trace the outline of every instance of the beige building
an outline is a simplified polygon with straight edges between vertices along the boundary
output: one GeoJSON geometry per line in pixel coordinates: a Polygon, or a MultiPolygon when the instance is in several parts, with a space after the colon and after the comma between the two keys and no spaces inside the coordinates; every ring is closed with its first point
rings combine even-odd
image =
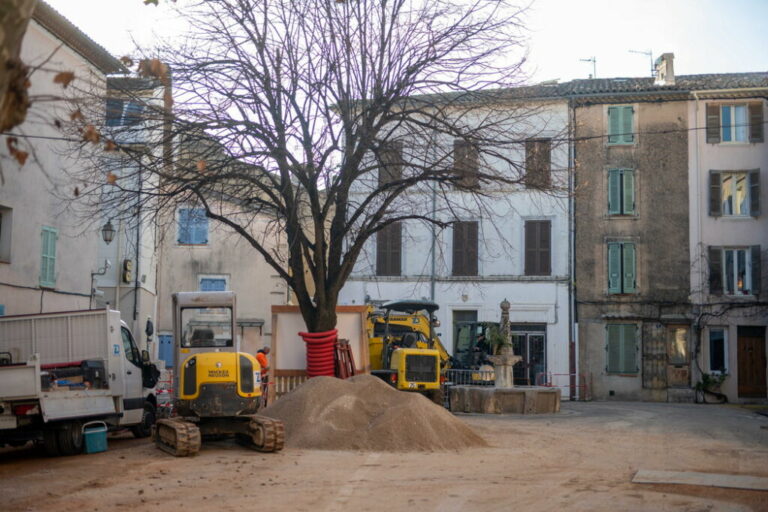
{"type": "Polygon", "coordinates": [[[19,149],[30,154],[23,166],[5,156],[2,162],[3,182],[0,186],[0,314],[8,315],[82,309],[90,306],[93,273],[104,267],[104,260],[98,260],[99,222],[85,223],[70,201],[76,193],[76,186],[66,175],[82,163],[69,157],[63,132],[55,126],[57,120],[68,120],[73,108],[65,99],[76,99],[81,91],[102,92],[106,89],[106,74],[121,71],[122,65],[103,49],[45,3],[39,2],[23,42],[22,59],[30,66],[42,66],[31,75],[30,95],[33,103],[25,122],[13,130],[19,149]],[[60,71],[74,72],[74,80],[65,87],[53,80],[60,71]],[[60,97],[61,101],[34,101],[44,97],[60,97]]]}

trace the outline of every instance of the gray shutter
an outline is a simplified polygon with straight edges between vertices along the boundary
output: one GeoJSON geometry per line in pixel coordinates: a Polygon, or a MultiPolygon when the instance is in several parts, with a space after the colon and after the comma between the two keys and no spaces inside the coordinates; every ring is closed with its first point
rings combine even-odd
{"type": "Polygon", "coordinates": [[[636,373],[638,369],[636,361],[637,346],[636,343],[636,336],[637,326],[633,324],[624,324],[620,326],[622,331],[621,342],[621,373],[636,373]]]}
{"type": "Polygon", "coordinates": [[[401,275],[402,233],[402,225],[399,221],[390,225],[389,265],[390,275],[395,276],[401,275]]]}
{"type": "Polygon", "coordinates": [[[635,212],[635,188],[634,171],[627,169],[622,171],[623,191],[623,208],[621,213],[629,215],[633,215],[635,212]]]}
{"type": "Polygon", "coordinates": [[[715,171],[710,171],[709,176],[709,216],[722,216],[721,188],[721,176],[719,172],[715,171]]]}
{"type": "Polygon", "coordinates": [[[763,105],[761,101],[757,103],[751,103],[748,105],[749,113],[749,121],[750,125],[749,138],[749,142],[763,142],[764,138],[763,117],[763,105]]]}
{"type": "Polygon", "coordinates": [[[619,134],[621,126],[620,121],[620,109],[617,107],[608,107],[608,144],[614,144],[620,142],[619,134]]]}
{"type": "Polygon", "coordinates": [[[757,218],[760,214],[760,183],[759,185],[760,169],[749,171],[750,206],[750,215],[757,218]]]}
{"type": "Polygon", "coordinates": [[[621,293],[621,244],[617,243],[608,243],[608,293],[615,294],[621,293]]]}
{"type": "Polygon", "coordinates": [[[621,325],[617,324],[606,324],[606,331],[607,343],[606,350],[607,354],[606,369],[607,373],[619,373],[621,370],[621,325]]]}
{"type": "Polygon", "coordinates": [[[622,141],[627,143],[631,143],[634,141],[633,126],[633,116],[634,110],[632,106],[627,106],[622,108],[622,120],[621,127],[623,135],[622,136],[622,141]]]}
{"type": "Polygon", "coordinates": [[[609,215],[617,215],[621,213],[621,170],[617,169],[610,169],[608,172],[608,211],[609,215]]]}
{"type": "Polygon", "coordinates": [[[711,295],[723,295],[722,271],[722,247],[710,246],[708,250],[709,268],[709,291],[711,295]]]}
{"type": "Polygon", "coordinates": [[[538,234],[539,248],[538,255],[539,275],[551,275],[551,221],[547,220],[536,223],[539,225],[538,234]]]}
{"type": "Polygon", "coordinates": [[[720,106],[716,104],[706,104],[706,143],[720,143],[720,106]]]}
{"type": "Polygon", "coordinates": [[[376,275],[382,276],[387,275],[387,245],[388,247],[387,238],[387,231],[386,228],[378,231],[376,241],[376,275]]]}
{"type": "Polygon", "coordinates": [[[752,289],[751,293],[754,295],[759,295],[761,290],[761,248],[759,245],[751,246],[751,257],[752,289]]]}
{"type": "Polygon", "coordinates": [[[453,226],[453,249],[452,274],[455,276],[459,276],[466,275],[465,268],[465,251],[466,247],[465,226],[463,222],[456,222],[453,226]]]}
{"type": "Polygon", "coordinates": [[[634,293],[636,290],[636,258],[635,243],[622,243],[622,253],[623,263],[622,267],[623,273],[623,290],[622,288],[623,293],[634,293]]]}

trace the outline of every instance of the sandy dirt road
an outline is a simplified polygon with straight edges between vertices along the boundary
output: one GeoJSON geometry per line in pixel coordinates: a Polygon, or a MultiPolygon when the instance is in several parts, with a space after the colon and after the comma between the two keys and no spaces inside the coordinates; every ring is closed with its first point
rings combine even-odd
{"type": "Polygon", "coordinates": [[[34,448],[0,449],[0,509],[7,511],[45,511],[68,512],[138,510],[295,511],[499,511],[520,510],[649,511],[768,510],[768,492],[672,485],[631,484],[630,480],[638,469],[690,471],[768,476],[768,429],[768,418],[734,406],[716,406],[604,402],[564,404],[561,414],[534,417],[461,415],[461,419],[487,440],[490,447],[460,452],[392,453],[299,450],[288,448],[277,454],[258,454],[224,440],[207,444],[195,458],[176,459],[154,448],[148,441],[132,439],[129,434],[110,438],[107,453],[48,459],[34,448]]]}

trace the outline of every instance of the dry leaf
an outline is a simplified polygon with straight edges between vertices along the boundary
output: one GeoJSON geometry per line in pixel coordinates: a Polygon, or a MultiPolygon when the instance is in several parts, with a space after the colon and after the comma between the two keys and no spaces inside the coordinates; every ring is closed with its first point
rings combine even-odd
{"type": "Polygon", "coordinates": [[[74,192],[74,196],[77,197],[80,195],[79,187],[75,187],[74,192]]]}
{"type": "Polygon", "coordinates": [[[202,173],[205,172],[206,168],[206,162],[203,160],[199,160],[196,165],[197,165],[197,170],[202,173]]]}
{"type": "Polygon", "coordinates": [[[117,150],[117,145],[114,141],[110,140],[108,140],[105,144],[104,150],[108,152],[117,150]]]}
{"type": "Polygon", "coordinates": [[[119,59],[126,67],[132,67],[134,63],[132,59],[128,56],[124,56],[119,59]]]}
{"type": "Polygon", "coordinates": [[[100,135],[94,126],[89,124],[84,128],[83,133],[83,140],[89,142],[98,143],[100,139],[100,135]]]}
{"type": "Polygon", "coordinates": [[[145,59],[140,62],[138,66],[138,75],[145,78],[152,77],[159,79],[164,85],[169,85],[168,72],[168,67],[158,59],[145,59]]]}
{"type": "Polygon", "coordinates": [[[54,124],[56,128],[60,129],[62,128],[62,124],[60,120],[56,119],[55,121],[54,119],[54,124]]]}
{"type": "Polygon", "coordinates": [[[22,167],[25,163],[29,155],[28,153],[24,151],[16,150],[12,155],[18,162],[22,167]]]}
{"type": "Polygon", "coordinates": [[[16,137],[8,137],[6,141],[7,147],[10,155],[22,166],[24,165],[29,155],[28,152],[22,151],[17,148],[18,140],[16,137]]]}
{"type": "Polygon", "coordinates": [[[111,172],[108,172],[106,176],[107,183],[111,185],[115,185],[117,180],[117,176],[111,172]]]}
{"type": "Polygon", "coordinates": [[[70,114],[70,119],[73,121],[79,121],[77,120],[83,121],[84,117],[80,109],[77,109],[70,114]]]}
{"type": "Polygon", "coordinates": [[[65,88],[74,80],[75,76],[73,72],[67,72],[60,72],[54,77],[53,82],[60,84],[65,88]]]}

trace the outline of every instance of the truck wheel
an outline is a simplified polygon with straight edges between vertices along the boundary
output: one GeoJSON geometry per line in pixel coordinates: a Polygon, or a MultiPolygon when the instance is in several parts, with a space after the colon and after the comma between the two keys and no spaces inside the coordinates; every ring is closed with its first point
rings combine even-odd
{"type": "Polygon", "coordinates": [[[59,447],[62,455],[75,455],[81,453],[84,442],[81,423],[78,421],[72,421],[64,424],[62,428],[58,432],[58,437],[59,447]]]}
{"type": "Polygon", "coordinates": [[[150,403],[145,403],[143,411],[142,420],[140,424],[131,427],[131,431],[136,438],[145,438],[151,436],[152,427],[155,423],[156,419],[156,408],[150,403]]]}
{"type": "Polygon", "coordinates": [[[48,427],[43,430],[43,446],[45,451],[47,455],[52,456],[57,456],[61,455],[58,440],[58,433],[54,428],[48,427]]]}

